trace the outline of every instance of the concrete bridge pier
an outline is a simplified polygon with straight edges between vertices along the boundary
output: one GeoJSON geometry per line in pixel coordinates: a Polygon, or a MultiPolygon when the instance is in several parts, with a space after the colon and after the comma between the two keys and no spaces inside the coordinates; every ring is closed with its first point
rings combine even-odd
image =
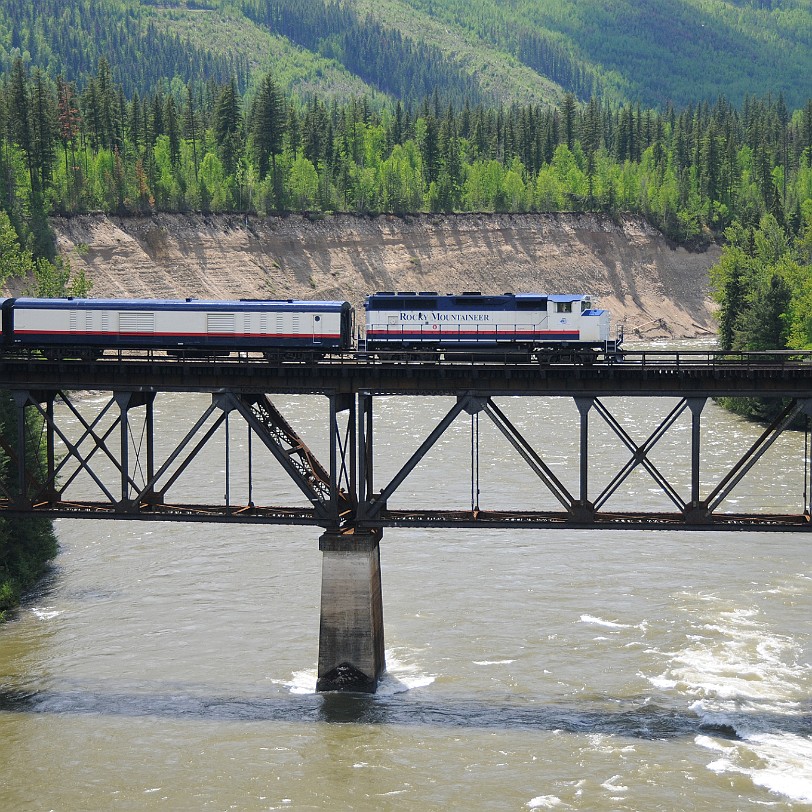
{"type": "Polygon", "coordinates": [[[317,691],[336,691],[374,693],[385,668],[383,616],[379,543],[382,533],[379,529],[352,533],[325,532],[320,538],[320,549],[323,553],[320,630],[317,691]]]}

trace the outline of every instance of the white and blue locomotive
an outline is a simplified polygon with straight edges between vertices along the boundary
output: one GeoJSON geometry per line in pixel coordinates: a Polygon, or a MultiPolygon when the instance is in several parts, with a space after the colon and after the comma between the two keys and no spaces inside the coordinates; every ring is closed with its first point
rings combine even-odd
{"type": "Polygon", "coordinates": [[[584,360],[577,352],[586,352],[592,359],[600,353],[609,358],[616,356],[622,337],[610,338],[609,311],[593,308],[589,296],[524,294],[485,295],[481,294],[375,293],[365,299],[366,320],[364,336],[355,341],[354,309],[348,301],[263,300],[209,301],[190,298],[173,300],[68,298],[46,299],[23,297],[2,299],[2,349],[36,350],[51,358],[96,358],[108,349],[157,349],[172,353],[226,355],[235,352],[260,352],[269,357],[315,357],[361,349],[369,355],[418,350],[436,353],[462,350],[473,353],[493,352],[567,358],[584,360]]]}
{"type": "Polygon", "coordinates": [[[573,360],[594,359],[596,352],[614,358],[622,341],[622,332],[611,338],[610,313],[606,310],[592,307],[591,297],[581,294],[548,295],[542,294],[514,294],[490,295],[477,292],[441,295],[435,292],[403,293],[386,292],[369,295],[366,300],[366,349],[371,352],[389,350],[473,351],[483,353],[491,349],[502,353],[543,357],[567,357],[573,360]]]}

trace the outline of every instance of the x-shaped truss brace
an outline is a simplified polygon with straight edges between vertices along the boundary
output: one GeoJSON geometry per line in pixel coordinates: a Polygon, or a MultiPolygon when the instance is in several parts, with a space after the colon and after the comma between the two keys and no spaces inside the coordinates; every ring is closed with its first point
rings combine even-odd
{"type": "Polygon", "coordinates": [[[598,398],[576,397],[575,402],[580,415],[580,489],[577,497],[566,487],[527,440],[489,397],[469,393],[461,396],[387,485],[376,495],[372,480],[372,397],[362,395],[360,401],[359,430],[359,454],[362,492],[365,496],[358,505],[358,523],[377,521],[386,509],[387,501],[461,413],[485,413],[571,518],[578,523],[590,523],[637,467],[643,467],[688,523],[709,523],[713,513],[748,472],[800,413],[812,414],[812,400],[792,400],[703,501],[700,497],[700,418],[706,398],[682,398],[641,443],[637,443],[598,398]],[[593,408],[630,452],[630,457],[593,501],[588,496],[588,415],[593,408]],[[691,414],[691,496],[686,500],[653,462],[649,454],[687,409],[691,414]]]}
{"type": "Polygon", "coordinates": [[[154,462],[152,405],[154,393],[118,392],[88,421],[66,393],[59,391],[41,392],[14,391],[14,397],[18,412],[18,442],[0,435],[0,445],[15,468],[18,481],[27,484],[17,492],[0,484],[0,492],[16,507],[25,509],[40,503],[58,503],[81,472],[87,474],[112,506],[122,513],[136,513],[151,505],[164,504],[169,491],[233,412],[239,414],[250,428],[251,435],[259,438],[310,502],[316,517],[326,526],[337,526],[353,515],[355,504],[355,417],[354,398],[330,397],[331,464],[329,473],[269,399],[264,395],[243,395],[227,392],[213,394],[211,403],[156,470],[154,462]],[[130,409],[146,405],[148,409],[145,419],[146,445],[146,474],[140,458],[142,448],[135,449],[135,465],[141,468],[143,482],[138,483],[130,471],[130,409]],[[42,428],[47,444],[47,462],[34,464],[21,449],[41,446],[40,438],[27,437],[27,411],[33,408],[42,419],[42,428]],[[54,418],[54,402],[61,400],[81,427],[81,434],[73,441],[54,418]],[[93,459],[100,454],[111,463],[120,481],[120,496],[115,495],[115,487],[93,468],[93,459]],[[55,447],[58,440],[66,450],[61,460],[55,460],[55,447]],[[349,413],[342,435],[339,414],[349,413]],[[120,438],[119,449],[112,441],[118,431],[120,438]],[[112,408],[117,405],[119,412],[110,417],[112,408]],[[65,471],[71,462],[76,466],[69,472],[65,471]],[[102,428],[106,417],[112,421],[102,428]],[[39,469],[45,476],[35,476],[39,469]]]}

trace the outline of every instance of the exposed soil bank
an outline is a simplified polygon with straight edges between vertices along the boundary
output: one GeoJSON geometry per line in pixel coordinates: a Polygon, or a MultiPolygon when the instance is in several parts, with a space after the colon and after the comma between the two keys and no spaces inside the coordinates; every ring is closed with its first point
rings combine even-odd
{"type": "Polygon", "coordinates": [[[627,337],[696,337],[714,330],[712,307],[708,295],[708,269],[719,259],[718,247],[699,253],[675,247],[641,218],[561,214],[375,216],[331,215],[318,218],[296,215],[261,218],[232,215],[158,215],[143,217],[92,215],[52,219],[60,251],[75,269],[83,268],[93,283],[93,296],[150,297],[347,299],[360,307],[366,293],[383,290],[414,290],[506,292],[590,292],[626,326],[627,337]]]}

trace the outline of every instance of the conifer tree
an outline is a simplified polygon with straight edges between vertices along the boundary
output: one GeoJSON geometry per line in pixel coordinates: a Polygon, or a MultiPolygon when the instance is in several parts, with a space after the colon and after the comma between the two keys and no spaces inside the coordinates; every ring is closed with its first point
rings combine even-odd
{"type": "Polygon", "coordinates": [[[564,135],[564,142],[571,151],[574,145],[575,137],[576,109],[576,101],[573,93],[567,93],[562,101],[561,112],[564,135]]]}
{"type": "Polygon", "coordinates": [[[177,167],[180,163],[181,141],[180,127],[177,109],[173,95],[167,95],[163,114],[166,134],[168,138],[170,161],[173,167],[177,167]]]}
{"type": "Polygon", "coordinates": [[[127,123],[127,131],[133,152],[137,155],[139,153],[144,135],[142,126],[143,118],[141,103],[139,95],[136,90],[133,94],[128,108],[127,123]]]}
{"type": "Polygon", "coordinates": [[[440,167],[439,128],[438,122],[435,116],[430,113],[423,118],[423,130],[420,145],[426,187],[436,181],[439,175],[440,167]]]}
{"type": "Polygon", "coordinates": [[[68,185],[68,196],[72,198],[73,185],[75,181],[75,173],[73,169],[76,163],[75,154],[75,143],[79,132],[81,121],[78,102],[73,86],[60,75],[57,79],[57,108],[59,136],[63,149],[66,181],[68,185]]]}
{"type": "Polygon", "coordinates": [[[267,73],[262,80],[255,103],[252,117],[251,128],[253,155],[260,177],[267,175],[270,165],[275,168],[277,155],[281,153],[285,128],[285,112],[281,94],[270,73],[267,73]]]}
{"type": "Polygon", "coordinates": [[[39,194],[47,188],[55,160],[55,145],[57,129],[55,103],[48,83],[42,71],[35,69],[33,75],[33,82],[31,102],[32,140],[31,144],[32,156],[32,165],[34,169],[36,181],[36,189],[39,194]]]}
{"type": "Polygon", "coordinates": [[[214,111],[214,131],[219,155],[226,173],[231,176],[234,172],[240,157],[242,129],[242,115],[240,109],[240,101],[237,91],[236,80],[233,78],[222,87],[217,99],[214,111]]]}
{"type": "Polygon", "coordinates": [[[101,108],[96,80],[91,77],[81,96],[82,119],[85,124],[86,133],[92,152],[98,151],[103,146],[103,129],[101,108]]]}
{"type": "Polygon", "coordinates": [[[27,75],[21,58],[17,57],[13,64],[10,80],[9,115],[11,137],[25,154],[31,188],[36,184],[33,161],[33,137],[31,119],[31,107],[27,75]]]}
{"type": "Polygon", "coordinates": [[[197,178],[199,169],[198,149],[198,145],[200,125],[191,83],[186,85],[186,103],[183,111],[184,133],[185,137],[191,143],[195,178],[197,178]]]}

